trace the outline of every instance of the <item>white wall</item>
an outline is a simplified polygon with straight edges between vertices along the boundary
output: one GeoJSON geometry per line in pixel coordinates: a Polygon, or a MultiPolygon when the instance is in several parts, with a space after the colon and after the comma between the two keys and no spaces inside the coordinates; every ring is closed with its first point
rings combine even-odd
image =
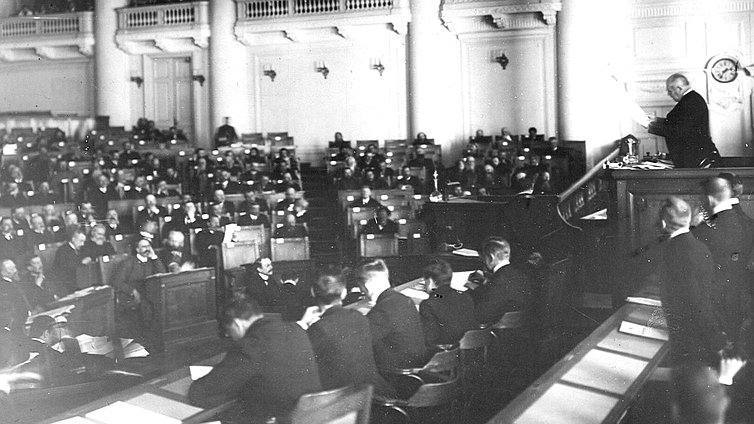
{"type": "Polygon", "coordinates": [[[0,64],[0,74],[2,78],[0,85],[0,112],[13,111],[51,111],[55,113],[69,113],[87,116],[94,114],[94,73],[92,60],[85,59],[81,60],[65,60],[6,63],[0,64]]]}
{"type": "Polygon", "coordinates": [[[303,161],[321,164],[325,150],[335,131],[341,131],[347,140],[406,138],[406,62],[404,37],[385,29],[380,29],[366,37],[345,38],[318,42],[302,42],[264,47],[250,47],[248,51],[251,68],[248,73],[254,127],[256,132],[275,132],[286,131],[295,138],[299,156],[303,161]],[[324,62],[330,71],[327,79],[315,71],[316,62],[324,62]],[[374,59],[380,59],[385,68],[383,76],[370,67],[374,59]],[[273,82],[262,73],[265,66],[271,66],[278,74],[273,82]]]}

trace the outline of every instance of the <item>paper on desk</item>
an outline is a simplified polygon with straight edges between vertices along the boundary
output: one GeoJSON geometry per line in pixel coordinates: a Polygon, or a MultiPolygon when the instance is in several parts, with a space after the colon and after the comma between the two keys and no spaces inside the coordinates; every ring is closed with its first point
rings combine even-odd
{"type": "Polygon", "coordinates": [[[406,288],[401,291],[401,293],[409,297],[422,300],[425,300],[429,298],[429,294],[423,291],[411,288],[406,288]]]}
{"type": "Polygon", "coordinates": [[[238,224],[230,223],[225,226],[225,230],[224,235],[223,244],[228,243],[233,241],[233,237],[235,233],[238,228],[238,224]]]}
{"type": "Polygon", "coordinates": [[[556,422],[560,424],[593,424],[602,423],[614,406],[618,403],[618,399],[608,396],[560,384],[554,384],[520,416],[514,423],[519,424],[536,424],[556,422]]]}
{"type": "Polygon", "coordinates": [[[66,314],[70,314],[73,309],[75,309],[75,304],[70,304],[72,305],[68,305],[40,312],[35,314],[31,314],[26,321],[26,325],[31,325],[33,321],[36,317],[43,316],[49,316],[53,318],[66,314]]]}
{"type": "Polygon", "coordinates": [[[644,305],[656,307],[662,307],[662,301],[654,299],[645,297],[627,297],[626,300],[627,302],[631,303],[644,305]]]}
{"type": "Polygon", "coordinates": [[[82,334],[76,337],[76,338],[79,343],[79,346],[82,353],[101,355],[106,355],[110,354],[115,350],[112,344],[106,336],[90,336],[86,334],[82,334]]]}
{"type": "Polygon", "coordinates": [[[202,411],[202,409],[194,406],[150,393],[144,393],[126,401],[128,404],[142,408],[151,411],[159,411],[160,414],[182,421],[202,411]]]}
{"type": "Polygon", "coordinates": [[[649,362],[628,357],[620,354],[593,349],[589,352],[561,378],[562,380],[616,394],[623,395],[647,366],[649,362]]]}
{"type": "Polygon", "coordinates": [[[54,424],[94,424],[94,422],[86,419],[82,417],[74,417],[67,419],[53,423],[54,424]]]}
{"type": "Polygon", "coordinates": [[[212,371],[213,367],[211,366],[193,365],[188,367],[191,375],[191,379],[195,381],[205,376],[212,371]]]}
{"type": "Polygon", "coordinates": [[[145,357],[149,356],[148,351],[140,344],[135,342],[130,344],[123,348],[123,356],[126,360],[128,358],[145,357]]]}
{"type": "Polygon", "coordinates": [[[461,249],[454,250],[452,253],[455,255],[467,257],[479,257],[479,255],[477,251],[470,249],[465,248],[461,248],[461,249]]]}
{"type": "Polygon", "coordinates": [[[106,288],[110,286],[91,286],[74,292],[57,300],[57,302],[70,300],[86,296],[87,295],[106,288]]]}
{"type": "Polygon", "coordinates": [[[189,389],[192,383],[190,376],[188,376],[167,384],[161,387],[161,389],[183,396],[188,396],[189,389]]]}
{"type": "Polygon", "coordinates": [[[181,420],[173,418],[120,401],[118,401],[107,406],[91,412],[85,415],[86,418],[98,421],[104,424],[130,424],[136,422],[155,424],[180,424],[181,420]]]}
{"type": "Polygon", "coordinates": [[[465,291],[469,289],[466,286],[466,282],[468,281],[469,277],[474,271],[463,271],[459,272],[455,272],[453,273],[450,285],[452,288],[458,291],[465,291]]]}
{"type": "Polygon", "coordinates": [[[620,326],[619,331],[625,333],[664,341],[668,341],[668,331],[660,328],[654,328],[626,321],[623,321],[620,326]]]}

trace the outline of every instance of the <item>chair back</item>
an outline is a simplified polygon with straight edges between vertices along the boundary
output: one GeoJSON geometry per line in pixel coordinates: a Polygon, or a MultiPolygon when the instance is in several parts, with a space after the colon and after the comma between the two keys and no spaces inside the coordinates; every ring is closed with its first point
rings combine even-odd
{"type": "Polygon", "coordinates": [[[270,249],[271,259],[273,262],[282,261],[289,261],[306,260],[310,259],[310,254],[309,237],[303,237],[301,238],[272,238],[270,249]]]}
{"type": "Polygon", "coordinates": [[[299,400],[291,415],[290,420],[292,424],[369,424],[373,390],[372,386],[366,386],[359,388],[349,387],[303,395],[299,400]]]}
{"type": "Polygon", "coordinates": [[[460,352],[459,347],[451,350],[437,352],[427,363],[421,370],[439,374],[443,374],[452,376],[456,374],[460,363],[460,352]]]}
{"type": "Polygon", "coordinates": [[[62,242],[58,242],[40,245],[35,247],[35,254],[39,256],[43,264],[43,268],[46,270],[52,270],[55,257],[58,249],[67,242],[63,240],[62,242]]]}
{"type": "Polygon", "coordinates": [[[234,242],[222,243],[221,248],[221,257],[223,269],[228,270],[234,268],[241,267],[241,265],[255,262],[259,257],[259,248],[256,241],[243,241],[239,242],[234,242]]]}
{"type": "Polygon", "coordinates": [[[106,257],[102,257],[99,262],[102,285],[111,285],[111,281],[113,277],[115,270],[120,263],[127,259],[130,255],[126,253],[121,253],[115,255],[106,257]]]}
{"type": "Polygon", "coordinates": [[[462,387],[460,377],[457,375],[449,380],[436,383],[424,383],[419,388],[407,401],[407,407],[412,408],[443,407],[447,407],[459,399],[462,395],[462,387]]]}
{"type": "Polygon", "coordinates": [[[360,245],[359,253],[361,257],[380,257],[399,256],[399,242],[397,234],[362,234],[359,239],[359,247],[360,245]]]}
{"type": "Polygon", "coordinates": [[[113,246],[116,253],[131,253],[133,250],[134,244],[139,234],[118,234],[111,237],[110,241],[113,246]]]}
{"type": "Polygon", "coordinates": [[[500,330],[505,329],[515,329],[524,327],[528,324],[528,320],[529,310],[521,310],[519,311],[514,311],[506,312],[497,323],[493,324],[491,328],[500,330]]]}
{"type": "Polygon", "coordinates": [[[473,352],[481,351],[483,364],[487,364],[489,346],[491,346],[494,341],[495,337],[491,330],[487,329],[481,329],[477,330],[468,330],[463,336],[459,342],[459,348],[465,364],[467,363],[469,358],[469,353],[472,353],[472,356],[477,357],[473,352]]]}

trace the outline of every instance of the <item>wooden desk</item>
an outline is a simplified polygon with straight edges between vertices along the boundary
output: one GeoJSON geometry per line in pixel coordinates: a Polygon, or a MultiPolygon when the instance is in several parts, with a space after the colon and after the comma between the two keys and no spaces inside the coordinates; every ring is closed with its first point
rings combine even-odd
{"type": "Polygon", "coordinates": [[[114,334],[115,326],[115,307],[114,290],[109,286],[97,286],[77,291],[46,306],[45,310],[51,310],[71,305],[75,305],[67,319],[69,327],[76,334],[87,334],[93,336],[109,336],[114,334]]]}
{"type": "Polygon", "coordinates": [[[487,424],[513,423],[518,424],[540,423],[581,424],[604,423],[618,423],[653,372],[667,352],[669,344],[665,341],[623,333],[619,329],[623,320],[639,324],[660,327],[664,320],[661,308],[627,303],[494,417],[487,424]]]}
{"type": "MultiPolygon", "coordinates": [[[[234,402],[229,402],[214,408],[205,410],[191,406],[187,396],[191,380],[189,367],[183,367],[177,370],[115,394],[107,396],[85,405],[71,410],[43,422],[52,424],[67,419],[78,417],[84,418],[86,415],[118,402],[124,402],[130,405],[138,406],[150,412],[164,415],[188,424],[209,421],[232,406],[234,402]]],[[[201,362],[196,365],[215,365],[222,360],[225,354],[220,354],[201,362]]]]}

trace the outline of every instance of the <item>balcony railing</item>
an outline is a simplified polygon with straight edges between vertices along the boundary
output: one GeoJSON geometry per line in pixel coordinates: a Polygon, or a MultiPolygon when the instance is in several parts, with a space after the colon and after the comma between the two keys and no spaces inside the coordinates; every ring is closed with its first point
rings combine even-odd
{"type": "Polygon", "coordinates": [[[329,14],[356,11],[364,11],[386,9],[392,8],[395,0],[242,0],[238,3],[238,20],[244,21],[303,15],[329,14]]]}
{"type": "Polygon", "coordinates": [[[148,28],[161,27],[181,26],[208,23],[208,2],[197,2],[168,4],[152,6],[123,8],[118,10],[119,18],[119,29],[124,30],[135,30],[148,28]]]}
{"type": "Polygon", "coordinates": [[[6,39],[39,36],[62,35],[75,35],[81,33],[91,33],[93,30],[93,12],[80,12],[76,13],[56,14],[29,17],[12,17],[0,19],[0,38],[6,39]]]}

